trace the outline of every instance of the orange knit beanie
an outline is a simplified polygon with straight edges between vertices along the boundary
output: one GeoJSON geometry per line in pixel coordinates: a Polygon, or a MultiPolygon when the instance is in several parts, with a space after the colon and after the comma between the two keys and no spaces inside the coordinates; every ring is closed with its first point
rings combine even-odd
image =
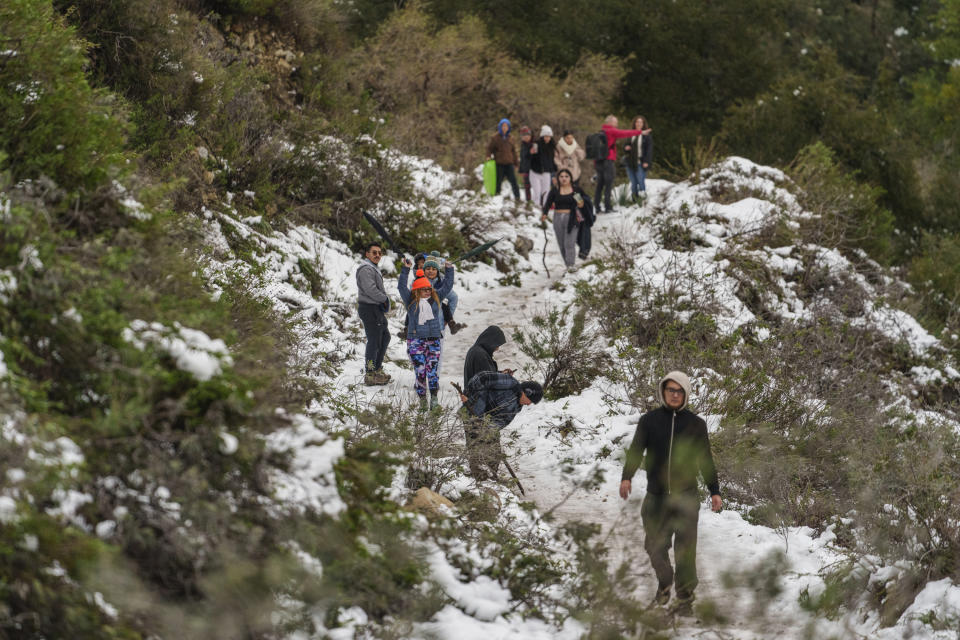
{"type": "Polygon", "coordinates": [[[424,272],[421,268],[416,271],[416,278],[413,283],[411,289],[413,291],[424,288],[431,288],[432,286],[429,280],[425,277],[424,272]]]}

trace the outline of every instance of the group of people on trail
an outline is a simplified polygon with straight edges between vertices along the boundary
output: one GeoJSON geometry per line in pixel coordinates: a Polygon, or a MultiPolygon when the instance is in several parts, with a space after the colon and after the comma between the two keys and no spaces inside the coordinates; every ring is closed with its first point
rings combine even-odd
{"type": "Polygon", "coordinates": [[[525,126],[520,129],[520,150],[518,155],[511,135],[512,125],[509,119],[502,118],[487,146],[487,154],[496,164],[496,194],[500,193],[503,181],[510,182],[515,200],[520,198],[515,168],[522,178],[526,199],[541,209],[541,221],[546,224],[552,212],[554,230],[561,255],[568,272],[576,271],[576,259],[588,260],[592,246],[591,229],[600,210],[601,198],[604,205],[603,213],[613,212],[612,189],[615,178],[618,155],[618,141],[622,141],[621,159],[630,181],[632,198],[636,201],[646,198],[646,176],[652,162],[653,152],[652,131],[642,115],[633,120],[633,129],[617,129],[618,117],[611,115],[605,119],[600,132],[600,149],[593,157],[596,187],[592,200],[580,186],[582,163],[587,157],[587,153],[576,140],[572,131],[566,130],[561,138],[555,140],[551,126],[543,124],[535,140],[530,128],[525,126]]]}
{"type": "MultiPolygon", "coordinates": [[[[690,615],[698,581],[696,565],[697,534],[700,508],[698,476],[702,477],[710,495],[711,508],[715,513],[723,509],[718,477],[711,451],[706,422],[689,408],[691,381],[685,373],[673,370],[661,379],[657,387],[658,407],[641,415],[626,455],[618,493],[625,501],[631,496],[633,476],[640,467],[646,472],[647,486],[639,513],[645,535],[644,547],[657,577],[657,588],[651,605],[666,606],[675,589],[675,614],[690,615]],[[669,550],[673,545],[675,564],[670,561],[669,550]]],[[[525,406],[539,403],[544,390],[536,381],[517,381],[511,369],[501,369],[493,356],[507,342],[502,328],[492,325],[483,330],[467,353],[463,364],[463,386],[460,392],[469,473],[478,481],[498,478],[500,464],[505,461],[499,434],[525,406]]],[[[455,266],[432,254],[420,254],[424,261],[409,284],[414,261],[404,257],[397,287],[407,311],[406,348],[415,372],[415,388],[422,411],[438,408],[439,372],[446,320],[441,304],[453,294],[455,266]]],[[[391,306],[378,265],[384,253],[379,243],[367,245],[364,259],[357,269],[358,311],[367,336],[364,383],[385,384],[391,379],[381,368],[390,339],[386,318],[391,306]]],[[[566,227],[584,195],[575,185],[570,170],[558,170],[558,187],[551,191],[555,226],[566,227]]]]}

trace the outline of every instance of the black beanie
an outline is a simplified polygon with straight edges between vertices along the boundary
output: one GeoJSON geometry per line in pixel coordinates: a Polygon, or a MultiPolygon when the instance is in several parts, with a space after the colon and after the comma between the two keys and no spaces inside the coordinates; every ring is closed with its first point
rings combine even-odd
{"type": "Polygon", "coordinates": [[[520,383],[520,387],[522,391],[532,403],[536,404],[540,402],[543,396],[543,390],[540,384],[534,381],[525,381],[520,383]]]}

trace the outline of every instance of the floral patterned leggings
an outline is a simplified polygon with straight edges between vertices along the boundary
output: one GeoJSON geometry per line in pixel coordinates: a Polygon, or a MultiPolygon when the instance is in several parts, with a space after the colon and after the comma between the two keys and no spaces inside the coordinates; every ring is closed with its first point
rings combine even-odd
{"type": "Polygon", "coordinates": [[[428,388],[435,393],[439,387],[439,370],[441,350],[441,338],[407,338],[407,350],[415,372],[415,389],[418,396],[424,397],[428,388]]]}

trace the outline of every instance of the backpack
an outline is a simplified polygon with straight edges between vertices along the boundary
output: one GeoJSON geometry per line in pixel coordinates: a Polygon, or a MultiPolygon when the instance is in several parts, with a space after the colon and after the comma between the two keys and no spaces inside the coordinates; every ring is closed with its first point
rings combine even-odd
{"type": "Polygon", "coordinates": [[[585,153],[587,159],[596,160],[604,160],[608,157],[609,150],[606,132],[600,131],[587,136],[585,143],[585,153]]]}
{"type": "MultiPolygon", "coordinates": [[[[495,412],[500,408],[497,404],[498,397],[502,392],[512,390],[517,384],[516,380],[507,374],[490,371],[480,371],[467,384],[463,392],[467,399],[466,407],[473,417],[482,418],[489,412],[495,412]]],[[[501,428],[506,425],[497,425],[501,428]]]]}

